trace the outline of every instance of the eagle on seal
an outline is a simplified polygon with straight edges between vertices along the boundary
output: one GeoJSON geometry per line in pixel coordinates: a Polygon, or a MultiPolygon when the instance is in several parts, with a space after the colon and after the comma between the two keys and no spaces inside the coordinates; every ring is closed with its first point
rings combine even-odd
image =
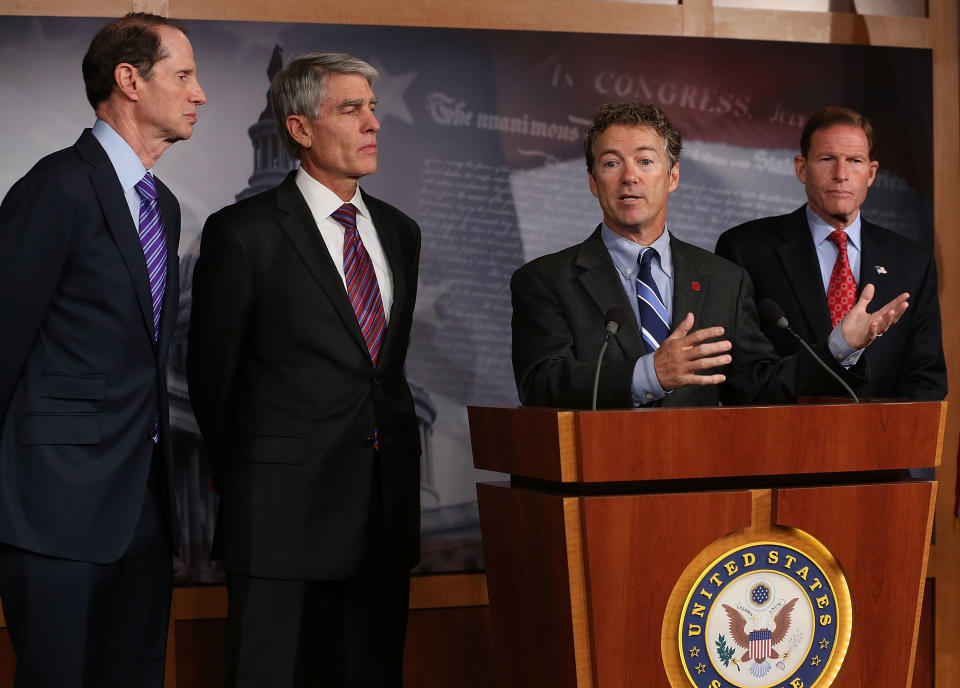
{"type": "Polygon", "coordinates": [[[791,614],[799,598],[793,598],[782,607],[773,618],[772,628],[767,624],[759,624],[750,632],[745,631],[748,620],[742,613],[727,604],[722,605],[729,619],[729,629],[737,645],[746,650],[739,661],[746,662],[753,658],[754,663],[749,666],[750,673],[759,678],[764,676],[771,669],[767,657],[775,659],[780,656],[775,648],[785,637],[791,625],[791,614]]]}

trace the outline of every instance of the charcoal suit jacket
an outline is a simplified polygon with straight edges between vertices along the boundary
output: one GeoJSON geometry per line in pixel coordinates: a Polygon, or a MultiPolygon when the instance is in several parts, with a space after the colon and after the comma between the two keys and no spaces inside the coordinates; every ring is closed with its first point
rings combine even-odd
{"type": "Polygon", "coordinates": [[[189,336],[188,375],[192,405],[215,467],[221,498],[216,537],[228,572],[261,577],[306,580],[341,580],[353,574],[368,544],[369,519],[382,517],[386,559],[391,567],[406,572],[419,560],[419,434],[412,395],[403,373],[416,295],[420,237],[418,224],[397,209],[369,195],[363,195],[393,275],[394,299],[377,366],[373,365],[342,280],[292,173],[277,187],[227,207],[211,216],[205,225],[193,282],[193,306],[189,336]],[[379,434],[380,452],[373,451],[375,428],[379,434]]]}

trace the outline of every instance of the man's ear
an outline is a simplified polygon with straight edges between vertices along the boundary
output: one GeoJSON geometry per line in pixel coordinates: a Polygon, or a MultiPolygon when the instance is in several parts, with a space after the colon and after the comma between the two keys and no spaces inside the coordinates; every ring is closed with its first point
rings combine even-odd
{"type": "Polygon", "coordinates": [[[142,78],[139,71],[133,65],[124,62],[117,65],[114,70],[115,88],[126,98],[133,101],[138,101],[140,93],[140,85],[142,78]]]}
{"type": "Polygon", "coordinates": [[[801,183],[806,184],[806,158],[802,155],[795,155],[794,162],[795,172],[798,179],[801,183]]]}
{"type": "Polygon", "coordinates": [[[876,159],[869,162],[869,176],[867,182],[868,189],[875,181],[879,165],[879,163],[876,159]]]}
{"type": "Polygon", "coordinates": [[[310,149],[312,145],[312,127],[309,121],[306,117],[299,115],[291,115],[287,117],[285,124],[287,131],[294,140],[303,148],[310,149]]]}
{"type": "Polygon", "coordinates": [[[678,187],[679,179],[679,161],[676,161],[668,174],[669,176],[669,181],[668,192],[673,192],[678,187]]]}
{"type": "Polygon", "coordinates": [[[590,189],[592,193],[595,197],[599,198],[599,193],[596,181],[592,172],[588,172],[588,181],[590,189]]]}

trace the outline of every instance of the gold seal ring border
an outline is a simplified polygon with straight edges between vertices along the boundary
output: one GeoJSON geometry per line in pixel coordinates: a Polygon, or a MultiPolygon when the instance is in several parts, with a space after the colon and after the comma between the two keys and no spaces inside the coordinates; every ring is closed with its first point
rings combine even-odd
{"type": "Polygon", "coordinates": [[[679,643],[683,614],[705,574],[725,558],[736,552],[749,547],[768,545],[789,547],[798,550],[819,567],[826,577],[837,606],[837,638],[826,667],[817,680],[806,688],[828,688],[836,678],[845,658],[852,635],[852,603],[848,585],[842,567],[834,556],[817,538],[798,528],[775,526],[762,532],[769,538],[753,540],[745,537],[745,529],[715,540],[694,557],[678,579],[668,599],[661,631],[661,654],[668,680],[673,688],[701,688],[690,674],[679,643]],[[684,595],[680,586],[683,581],[693,578],[692,570],[701,570],[684,595]],[[709,553],[720,550],[723,554],[713,557],[709,553]],[[706,566],[697,562],[710,561],[706,566]],[[677,604],[682,594],[683,604],[677,604]],[[730,548],[732,542],[740,543],[730,548]]]}

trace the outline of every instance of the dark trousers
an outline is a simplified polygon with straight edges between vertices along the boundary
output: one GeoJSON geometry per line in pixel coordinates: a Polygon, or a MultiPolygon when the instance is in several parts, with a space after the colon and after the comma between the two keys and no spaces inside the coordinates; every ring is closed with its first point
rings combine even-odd
{"type": "Polygon", "coordinates": [[[160,507],[156,476],[151,479],[130,547],[118,561],[102,565],[50,557],[0,544],[0,597],[17,660],[15,688],[162,688],[172,584],[172,562],[168,532],[160,507]]]}
{"type": "Polygon", "coordinates": [[[227,688],[389,688],[402,686],[402,664],[409,594],[409,576],[382,572],[365,571],[343,581],[298,581],[228,575],[229,605],[227,635],[227,688]]]}
{"type": "Polygon", "coordinates": [[[403,679],[403,655],[408,612],[410,580],[409,572],[396,572],[386,561],[382,509],[374,498],[366,547],[358,569],[347,580],[313,581],[270,579],[228,573],[228,609],[226,667],[226,688],[401,688],[403,679]]]}

